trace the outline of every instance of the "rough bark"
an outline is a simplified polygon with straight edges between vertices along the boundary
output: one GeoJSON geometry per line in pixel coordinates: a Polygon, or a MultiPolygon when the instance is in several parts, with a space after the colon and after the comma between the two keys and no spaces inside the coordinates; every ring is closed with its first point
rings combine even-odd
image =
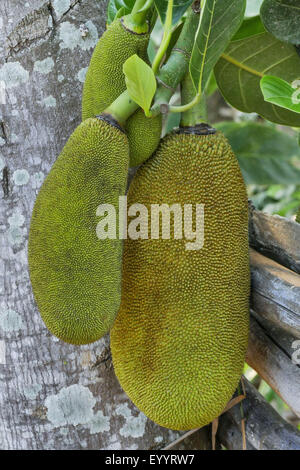
{"type": "Polygon", "coordinates": [[[272,260],[252,249],[250,251],[251,279],[252,279],[251,300],[251,304],[253,309],[262,317],[280,327],[296,338],[300,338],[300,275],[272,260]]]}
{"type": "Polygon", "coordinates": [[[67,139],[80,121],[82,84],[93,48],[104,29],[107,2],[99,0],[31,0],[26,3],[18,0],[0,0],[0,36],[7,39],[0,46],[0,80],[6,82],[6,104],[1,104],[0,133],[0,163],[1,178],[0,234],[1,238],[0,269],[0,449],[142,449],[162,447],[176,438],[179,434],[160,427],[151,422],[133,406],[121,389],[114,375],[109,354],[109,337],[89,346],[77,347],[62,343],[49,334],[40,317],[32,296],[27,267],[27,238],[31,212],[36,195],[41,184],[67,139]]]}
{"type": "MultiPolygon", "coordinates": [[[[266,401],[250,382],[244,379],[246,398],[242,403],[245,421],[245,429],[247,450],[300,450],[300,432],[296,430],[293,426],[287,423],[266,401]]],[[[242,450],[241,424],[241,414],[239,406],[236,406],[220,418],[218,437],[219,441],[229,450],[242,450]]]]}
{"type": "Polygon", "coordinates": [[[256,370],[259,374],[282,399],[286,402],[296,415],[300,417],[300,368],[298,364],[293,363],[292,357],[277,343],[275,338],[259,324],[257,320],[252,315],[250,325],[249,345],[246,360],[249,365],[256,370]]]}
{"type": "Polygon", "coordinates": [[[249,201],[249,231],[250,245],[257,250],[286,267],[300,274],[300,224],[286,218],[277,215],[271,216],[255,209],[255,208],[249,201]]]}

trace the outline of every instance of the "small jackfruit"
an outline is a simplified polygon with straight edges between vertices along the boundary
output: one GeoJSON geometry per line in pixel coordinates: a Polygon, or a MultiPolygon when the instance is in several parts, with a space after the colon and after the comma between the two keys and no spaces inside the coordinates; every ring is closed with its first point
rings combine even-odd
{"type": "MultiPolygon", "coordinates": [[[[123,71],[123,65],[126,60],[133,55],[136,54],[148,63],[147,49],[149,40],[149,33],[145,33],[137,34],[124,26],[124,17],[114,21],[104,33],[98,42],[91,59],[86,76],[83,90],[82,105],[82,120],[99,115],[126,90],[125,77],[123,71]]],[[[134,166],[144,161],[150,157],[155,150],[159,142],[161,136],[162,122],[161,115],[151,118],[147,118],[144,114],[142,110],[137,110],[127,121],[126,126],[130,147],[130,166],[134,166]]]]}
{"type": "Polygon", "coordinates": [[[123,71],[123,65],[126,60],[133,55],[136,54],[144,60],[147,60],[147,50],[149,39],[149,33],[138,34],[131,31],[124,26],[123,21],[125,20],[119,18],[112,22],[99,40],[93,53],[87,72],[83,90],[82,103],[82,120],[101,114],[118,96],[126,90],[125,77],[123,71]]]}
{"type": "Polygon", "coordinates": [[[161,114],[151,118],[146,117],[143,110],[139,108],[127,121],[125,127],[129,141],[130,155],[130,166],[133,167],[141,164],[153,154],[157,148],[160,141],[162,128],[162,118],[161,114]]]}
{"type": "Polygon", "coordinates": [[[148,230],[148,239],[126,239],[123,258],[122,299],[120,309],[111,332],[111,348],[114,368],[121,385],[135,405],[152,420],[162,426],[176,430],[185,430],[205,426],[220,414],[236,389],[242,372],[248,340],[250,279],[248,245],[248,214],[246,189],[237,160],[224,136],[219,132],[213,135],[196,135],[203,132],[203,128],[198,126],[191,132],[189,128],[170,135],[163,139],[154,156],[140,167],[133,180],[128,193],[128,206],[137,203],[145,205],[149,213],[148,230]],[[204,246],[197,250],[187,249],[186,243],[192,237],[180,238],[177,225],[177,240],[172,235],[174,220],[171,215],[171,239],[151,239],[150,228],[154,221],[151,210],[152,204],[180,204],[182,211],[186,210],[184,204],[197,204],[204,204],[204,246]]]}
{"type": "Polygon", "coordinates": [[[85,120],[73,133],[47,176],[37,197],[33,210],[29,238],[29,260],[30,276],[34,294],[41,316],[49,330],[63,341],[74,344],[85,344],[99,340],[110,328],[120,305],[121,287],[122,240],[117,239],[98,239],[96,231],[100,219],[96,212],[99,204],[112,204],[118,213],[119,196],[125,194],[129,159],[129,149],[127,137],[117,124],[102,117],[85,120]]]}

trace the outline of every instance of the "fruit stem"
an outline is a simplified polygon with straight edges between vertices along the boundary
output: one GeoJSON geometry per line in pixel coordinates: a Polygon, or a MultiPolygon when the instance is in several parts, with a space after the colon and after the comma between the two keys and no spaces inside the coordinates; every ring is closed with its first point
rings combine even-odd
{"type": "Polygon", "coordinates": [[[121,126],[125,126],[126,120],[140,107],[131,99],[127,90],[126,90],[104,111],[104,114],[110,114],[121,126]]]}
{"type": "Polygon", "coordinates": [[[148,11],[149,15],[148,19],[149,23],[149,27],[150,31],[152,31],[156,23],[158,15],[156,8],[151,9],[153,10],[148,11]]]}
{"type": "Polygon", "coordinates": [[[153,5],[153,0],[136,0],[130,16],[132,23],[138,26],[143,26],[146,22],[147,17],[149,8],[153,5]],[[143,8],[146,7],[145,9],[143,8]]]}
{"type": "Polygon", "coordinates": [[[162,41],[160,46],[157,52],[152,65],[152,69],[155,74],[157,74],[159,68],[170,42],[172,34],[172,24],[173,4],[173,0],[168,0],[168,5],[166,14],[166,18],[164,26],[164,31],[162,41]]]}
{"type": "Polygon", "coordinates": [[[155,96],[155,100],[151,110],[153,115],[159,114],[161,105],[168,103],[175,91],[178,85],[183,79],[187,72],[196,32],[198,27],[200,15],[199,14],[199,10],[195,10],[192,5],[187,11],[187,16],[180,35],[172,51],[168,61],[160,70],[157,76],[157,78],[159,85],[155,96]]]}
{"type": "MultiPolygon", "coordinates": [[[[192,127],[202,122],[206,122],[206,107],[205,98],[202,94],[202,98],[197,102],[189,109],[182,113],[181,119],[180,126],[183,127],[187,126],[192,127]]],[[[195,89],[189,71],[184,78],[181,84],[181,99],[182,105],[186,105],[193,101],[195,94],[195,89]]]]}
{"type": "MultiPolygon", "coordinates": [[[[151,117],[160,114],[160,105],[168,103],[178,85],[183,79],[188,69],[190,56],[194,42],[194,38],[198,27],[199,19],[199,12],[190,7],[188,10],[186,19],[179,38],[172,52],[168,61],[160,70],[157,76],[159,84],[155,98],[155,102],[151,111],[151,117]]],[[[105,113],[111,114],[123,127],[126,121],[139,107],[130,97],[126,89],[105,111],[105,113]]]]}

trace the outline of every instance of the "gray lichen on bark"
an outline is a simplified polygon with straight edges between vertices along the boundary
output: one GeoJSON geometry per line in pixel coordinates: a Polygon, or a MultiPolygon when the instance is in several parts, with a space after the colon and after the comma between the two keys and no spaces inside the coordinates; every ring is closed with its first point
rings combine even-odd
{"type": "Polygon", "coordinates": [[[0,46],[0,80],[5,83],[5,103],[0,104],[0,177],[1,181],[0,232],[1,241],[0,288],[0,449],[116,449],[159,448],[177,437],[178,433],[161,428],[150,421],[134,407],[121,389],[114,375],[109,354],[109,341],[108,336],[92,345],[79,347],[64,344],[50,335],[40,318],[32,294],[27,265],[27,243],[29,223],[34,201],[40,186],[66,141],[81,119],[81,94],[86,68],[97,40],[104,30],[107,3],[99,0],[33,0],[26,2],[15,0],[0,0],[0,35],[6,40],[0,46]]]}

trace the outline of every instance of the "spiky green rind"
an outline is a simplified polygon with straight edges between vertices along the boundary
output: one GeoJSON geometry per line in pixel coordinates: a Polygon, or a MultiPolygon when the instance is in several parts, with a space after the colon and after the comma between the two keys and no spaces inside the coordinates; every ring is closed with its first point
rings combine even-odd
{"type": "Polygon", "coordinates": [[[135,54],[139,55],[143,60],[147,60],[147,49],[149,38],[149,34],[137,34],[130,31],[123,26],[122,19],[116,19],[106,30],[99,40],[93,53],[87,73],[83,90],[82,105],[82,120],[101,114],[118,96],[126,90],[125,77],[123,71],[123,63],[130,57],[135,54]]]}
{"type": "Polygon", "coordinates": [[[118,198],[125,193],[129,158],[128,142],[126,136],[121,130],[98,118],[93,118],[85,121],[75,130],[48,175],[37,197],[33,210],[29,238],[29,266],[34,295],[41,315],[48,329],[56,336],[66,342],[79,345],[94,342],[103,336],[111,327],[119,307],[121,291],[121,275],[122,243],[119,239],[113,240],[108,239],[100,240],[95,231],[101,217],[96,216],[97,207],[102,203],[114,204],[118,216],[118,198]]]}
{"type": "Polygon", "coordinates": [[[147,118],[142,109],[139,109],[130,117],[126,123],[126,129],[129,141],[130,155],[130,166],[133,167],[141,164],[149,158],[156,150],[160,141],[162,128],[162,116],[160,114],[152,118],[147,118]]]}
{"type": "MultiPolygon", "coordinates": [[[[132,182],[128,195],[128,206],[134,203],[144,204],[151,215],[151,204],[180,204],[183,211],[183,204],[204,204],[204,246],[197,251],[186,250],[186,239],[155,240],[150,238],[146,240],[126,240],[124,251],[121,307],[111,332],[111,348],[115,372],[124,390],[138,408],[159,425],[172,429],[185,430],[205,426],[220,414],[236,389],[242,372],[248,340],[250,276],[248,246],[248,211],[246,190],[237,161],[228,143],[221,133],[207,136],[176,134],[165,137],[154,156],[141,166],[132,182]]],[[[147,226],[151,227],[151,216],[147,226]]]]}
{"type": "MultiPolygon", "coordinates": [[[[100,39],[93,54],[88,70],[83,90],[82,107],[82,120],[101,114],[118,96],[126,90],[125,77],[123,71],[123,65],[126,60],[134,54],[139,55],[144,61],[148,62],[147,50],[149,38],[149,34],[137,34],[130,31],[124,27],[121,19],[116,19],[108,28],[100,39]]],[[[130,149],[130,166],[135,166],[143,162],[149,158],[156,149],[161,136],[161,115],[154,118],[147,118],[144,114],[142,110],[138,110],[127,120],[126,125],[130,149]]]]}

